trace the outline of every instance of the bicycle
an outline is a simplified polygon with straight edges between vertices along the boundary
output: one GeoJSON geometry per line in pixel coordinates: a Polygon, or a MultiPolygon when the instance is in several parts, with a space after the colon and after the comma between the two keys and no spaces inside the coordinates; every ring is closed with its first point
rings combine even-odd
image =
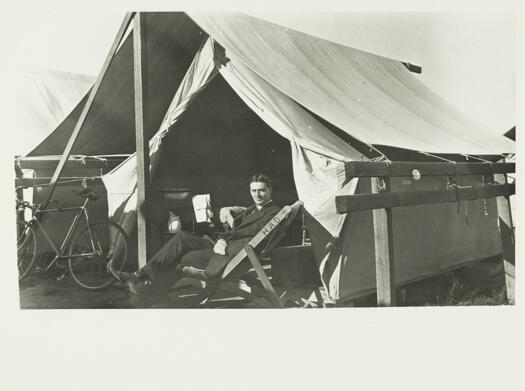
{"type": "Polygon", "coordinates": [[[117,280],[108,270],[109,262],[115,270],[122,270],[127,259],[129,244],[128,236],[121,226],[109,219],[90,223],[87,206],[90,201],[96,201],[98,198],[95,192],[87,187],[74,193],[85,200],[81,206],[52,209],[41,209],[41,205],[32,204],[26,201],[17,200],[17,211],[21,214],[27,208],[32,210],[32,218],[28,221],[20,220],[17,213],[17,249],[19,281],[23,280],[30,275],[36,265],[38,257],[38,241],[36,233],[40,232],[42,237],[48,242],[55,254],[54,258],[47,266],[46,271],[63,260],[67,260],[70,272],[75,282],[83,288],[90,290],[101,290],[113,284],[117,280]],[[67,212],[78,211],[73,220],[59,248],[50,238],[40,220],[41,216],[50,213],[67,212]],[[85,220],[86,225],[77,231],[83,216],[85,220]]]}

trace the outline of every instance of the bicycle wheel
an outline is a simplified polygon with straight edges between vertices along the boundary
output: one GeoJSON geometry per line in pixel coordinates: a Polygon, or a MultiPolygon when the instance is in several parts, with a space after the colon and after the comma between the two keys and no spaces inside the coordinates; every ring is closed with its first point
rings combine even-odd
{"type": "Polygon", "coordinates": [[[69,254],[69,269],[74,280],[82,287],[91,290],[99,290],[107,287],[114,283],[116,280],[112,274],[108,272],[107,266],[110,261],[114,268],[119,271],[123,269],[128,255],[129,243],[128,237],[125,231],[116,223],[110,220],[106,220],[89,224],[77,233],[71,243],[69,254]]]}
{"type": "Polygon", "coordinates": [[[17,260],[19,277],[19,281],[21,281],[31,274],[36,264],[37,258],[37,243],[34,229],[26,222],[21,220],[17,220],[17,260]]]}

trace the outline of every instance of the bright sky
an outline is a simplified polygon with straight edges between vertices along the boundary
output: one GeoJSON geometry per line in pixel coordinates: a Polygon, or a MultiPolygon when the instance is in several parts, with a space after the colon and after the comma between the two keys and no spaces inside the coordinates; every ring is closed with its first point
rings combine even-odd
{"type": "MultiPolygon", "coordinates": [[[[499,7],[497,12],[486,9],[484,13],[402,12],[307,12],[295,13],[249,11],[249,13],[288,27],[363,50],[413,63],[423,67],[423,74],[416,76],[438,94],[481,123],[501,133],[515,125],[515,19],[510,11],[503,12],[499,7]]],[[[102,64],[124,14],[125,8],[105,7],[102,13],[100,7],[69,8],[54,6],[54,2],[45,2],[27,8],[27,3],[18,2],[11,6],[14,12],[9,13],[8,35],[10,75],[14,75],[18,72],[28,69],[53,69],[96,76],[102,64]]]]}

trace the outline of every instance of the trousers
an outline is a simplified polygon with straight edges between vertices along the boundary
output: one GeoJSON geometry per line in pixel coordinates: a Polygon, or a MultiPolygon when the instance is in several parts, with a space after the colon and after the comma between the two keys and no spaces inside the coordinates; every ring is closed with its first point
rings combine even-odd
{"type": "Polygon", "coordinates": [[[184,233],[177,233],[140,269],[151,280],[152,284],[157,292],[161,292],[169,290],[177,280],[183,276],[179,265],[186,266],[192,266],[199,269],[209,269],[210,261],[215,264],[224,265],[228,262],[229,258],[226,256],[215,254],[213,251],[214,244],[208,239],[204,239],[195,235],[184,233]]]}

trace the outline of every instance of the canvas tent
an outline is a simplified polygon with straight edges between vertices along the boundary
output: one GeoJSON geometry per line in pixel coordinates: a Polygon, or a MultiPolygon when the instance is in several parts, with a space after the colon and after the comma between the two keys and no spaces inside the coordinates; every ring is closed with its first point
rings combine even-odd
{"type": "Polygon", "coordinates": [[[18,130],[24,130],[25,136],[23,140],[17,140],[16,152],[22,154],[27,153],[41,141],[43,136],[50,133],[59,124],[86,93],[94,81],[94,77],[90,76],[47,69],[32,69],[30,70],[21,70],[12,75],[16,80],[17,89],[15,89],[12,102],[15,115],[18,119],[16,126],[18,130]]]}
{"type": "MultiPolygon", "coordinates": [[[[384,159],[416,153],[490,155],[514,152],[514,143],[467,118],[434,94],[414,77],[401,62],[346,47],[241,14],[144,13],[147,88],[144,93],[147,103],[144,125],[150,144],[152,187],[171,186],[211,193],[217,206],[249,202],[245,186],[246,177],[255,171],[265,171],[274,176],[283,202],[299,197],[304,203],[314,251],[326,289],[334,299],[349,298],[371,291],[375,287],[371,213],[361,212],[348,216],[335,213],[335,195],[367,191],[367,183],[345,179],[344,162],[380,156],[384,159]]],[[[472,260],[499,254],[495,202],[473,201],[459,205],[399,208],[394,215],[396,260],[396,273],[399,282],[410,281],[472,260]]],[[[136,164],[134,150],[133,63],[131,34],[125,40],[107,71],[72,153],[90,155],[131,153],[131,157],[103,177],[108,193],[109,212],[130,231],[135,225],[136,199],[136,164]]],[[[82,101],[52,134],[31,152],[30,156],[61,154],[82,108],[82,101]]],[[[433,189],[445,185],[439,178],[426,178],[416,183],[406,177],[392,183],[393,188],[433,189]]],[[[475,183],[480,178],[463,178],[464,183],[475,183]]]]}

